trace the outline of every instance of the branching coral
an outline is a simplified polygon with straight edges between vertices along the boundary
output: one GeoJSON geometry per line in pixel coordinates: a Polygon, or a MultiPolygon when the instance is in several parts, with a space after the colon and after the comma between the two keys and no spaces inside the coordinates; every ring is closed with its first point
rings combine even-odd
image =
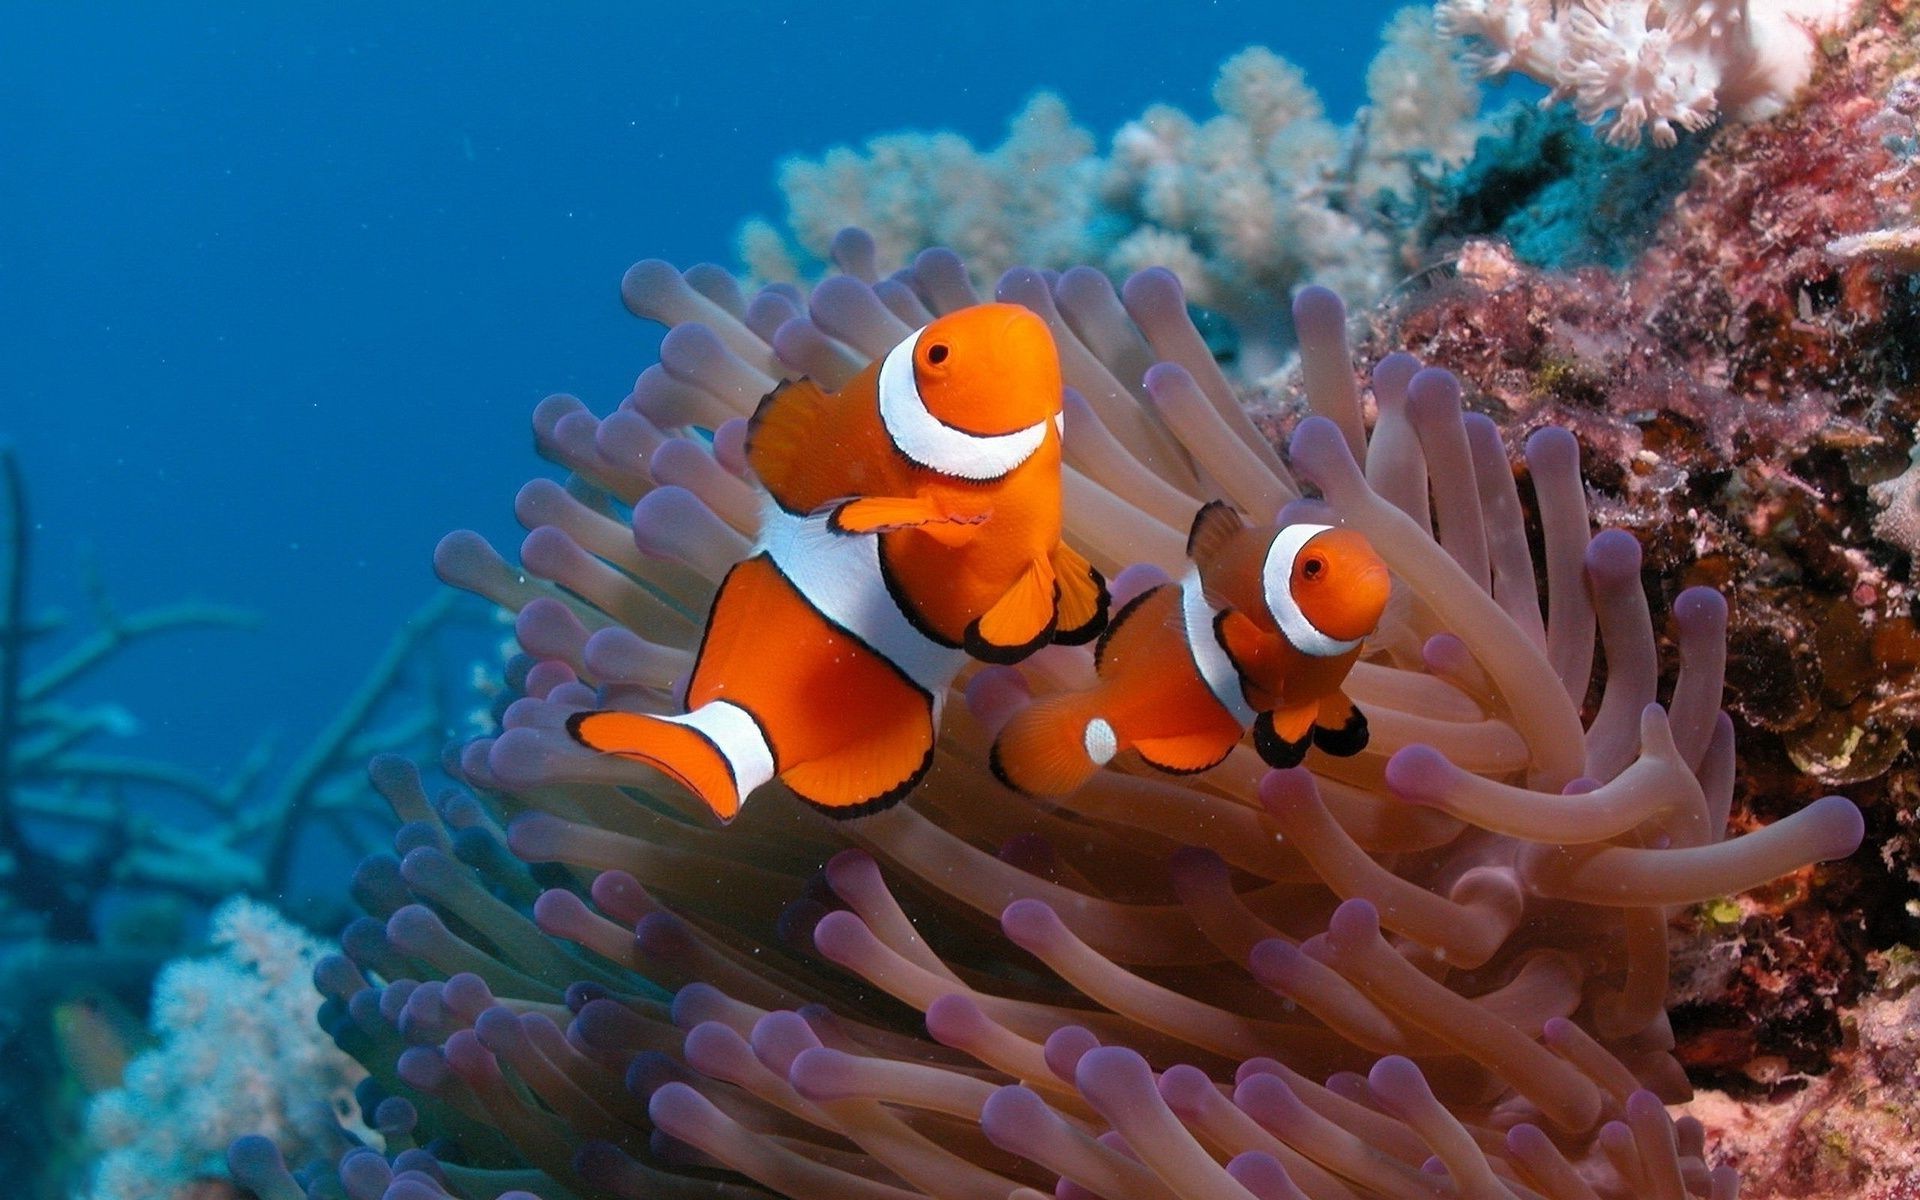
{"type": "Polygon", "coordinates": [[[109,1085],[125,1050],[119,1022],[89,1015],[111,1013],[136,1029],[157,968],[177,952],[192,913],[234,892],[285,894],[296,886],[296,862],[331,840],[356,856],[376,841],[377,817],[358,774],[368,754],[385,750],[430,754],[460,721],[449,706],[459,693],[437,682],[442,672],[427,661],[463,606],[448,593],[434,597],[400,630],[333,718],[277,770],[271,745],[263,739],[220,781],[168,761],[114,751],[112,742],[137,728],[137,717],[121,704],[80,697],[125,654],[153,639],[183,632],[248,628],[255,623],[249,613],[193,601],[129,612],[113,604],[97,581],[90,580],[87,610],[78,616],[31,609],[33,530],[23,472],[11,451],[0,449],[0,809],[0,1054],[11,1066],[0,1086],[0,1169],[24,1195],[68,1195],[77,1147],[73,1145],[87,1091],[109,1085]]]}
{"type": "Polygon", "coordinates": [[[1477,40],[1476,65],[1486,74],[1522,73],[1553,88],[1550,100],[1571,100],[1582,120],[1601,127],[1610,144],[1637,145],[1645,131],[1658,146],[1674,146],[1681,131],[1705,129],[1723,112],[1735,120],[1763,119],[1778,113],[1811,78],[1819,35],[1841,29],[1852,16],[1856,0],[1443,0],[1435,8],[1440,27],[1453,35],[1477,40]]]}
{"type": "Polygon", "coordinates": [[[97,583],[90,589],[95,628],[82,631],[64,617],[37,618],[28,610],[31,538],[25,482],[13,453],[0,450],[0,510],[7,522],[6,592],[0,599],[0,857],[0,918],[9,937],[86,944],[96,941],[95,908],[113,888],[172,895],[207,903],[235,892],[285,891],[301,839],[316,826],[328,828],[356,851],[369,840],[353,826],[365,813],[364,796],[342,780],[373,752],[417,752],[435,745],[456,722],[437,687],[405,696],[407,671],[456,612],[451,596],[437,595],[406,623],[335,717],[276,779],[268,777],[272,747],[261,742],[225,781],[212,782],[176,764],[100,751],[97,740],[130,731],[138,720],[119,704],[71,702],[67,690],[98,673],[133,644],[182,630],[249,628],[254,617],[226,606],[189,602],[133,613],[120,612],[97,583]],[[142,802],[157,796],[188,804],[192,819],[167,819],[142,802]],[[58,636],[68,644],[29,671],[30,650],[58,636]]]}
{"type": "MultiPolygon", "coordinates": [[[[996,270],[1024,261],[1067,263],[1085,260],[1093,252],[1092,207],[1099,166],[1091,133],[1075,125],[1062,99],[1045,93],[1035,96],[1010,123],[1007,141],[982,152],[955,133],[897,133],[872,138],[861,153],[847,147],[832,148],[818,162],[793,157],[782,164],[778,175],[793,233],[806,253],[826,260],[836,232],[854,223],[871,231],[880,261],[899,264],[929,245],[949,245],[996,270]]],[[[801,271],[778,231],[757,221],[742,230],[741,249],[749,268],[765,279],[793,281],[801,271]]]]}
{"type": "MultiPolygon", "coordinates": [[[[204,803],[230,805],[236,798],[174,767],[86,753],[86,744],[99,735],[125,729],[133,718],[117,705],[65,705],[58,694],[130,644],[171,630],[243,627],[253,622],[247,614],[222,606],[187,604],[130,615],[118,613],[97,590],[94,599],[100,626],[42,669],[29,673],[25,664],[31,642],[62,630],[57,622],[36,623],[28,608],[32,541],[26,484],[16,455],[0,449],[0,508],[6,519],[5,593],[0,599],[0,853],[6,857],[5,914],[15,935],[43,933],[54,941],[91,941],[92,907],[130,839],[139,838],[123,807],[107,805],[97,812],[82,800],[96,789],[109,794],[136,783],[183,791],[204,803]],[[119,835],[88,853],[51,845],[31,835],[34,817],[86,822],[119,835]]],[[[244,790],[254,772],[243,771],[235,786],[244,790]]],[[[141,845],[146,854],[157,856],[161,847],[141,845]]]]}
{"type": "MultiPolygon", "coordinates": [[[[1201,121],[1169,106],[1156,106],[1118,130],[1104,159],[1056,96],[1040,95],[1015,120],[1003,145],[981,152],[954,134],[891,134],[870,140],[863,153],[836,147],[818,161],[791,159],[780,169],[790,225],[804,252],[872,282],[931,245],[959,251],[982,285],[1017,263],[1052,270],[1093,261],[1118,277],[1155,264],[1174,270],[1193,301],[1230,319],[1251,376],[1274,368],[1291,342],[1286,305],[1294,287],[1315,282],[1368,304],[1410,269],[1400,258],[1412,200],[1433,172],[1464,160],[1472,148],[1479,94],[1424,10],[1407,8],[1387,24],[1384,46],[1367,73],[1368,106],[1351,129],[1333,125],[1299,69],[1264,48],[1248,48],[1224,63],[1212,91],[1219,113],[1201,121]],[[838,230],[855,225],[868,229],[876,254],[855,260],[833,246],[838,230]]],[[[802,260],[771,225],[756,221],[742,229],[742,260],[761,279],[796,282],[806,273],[802,260]]]]}
{"type": "Polygon", "coordinates": [[[163,1043],[130,1064],[123,1087],[99,1096],[90,1112],[88,1134],[102,1153],[87,1195],[93,1200],[156,1200],[193,1195],[196,1186],[221,1177],[226,1145],[241,1133],[268,1134],[289,1153],[302,1156],[327,1150],[342,1116],[351,1120],[353,1088],[365,1072],[327,1041],[311,1023],[311,972],[326,948],[265,905],[239,898],[223,904],[211,918],[210,938],[218,957],[171,962],[156,982],[152,1022],[163,1043]]]}
{"type": "MultiPolygon", "coordinates": [[[[951,702],[935,771],[908,805],[844,825],[780,802],[759,802],[723,831],[646,769],[583,752],[561,728],[583,706],[669,709],[718,578],[750,545],[757,512],[741,458],[743,419],[777,378],[805,372],[832,388],[920,322],[976,298],[958,257],[933,250],[895,279],[743,294],[722,272],[641,263],[623,285],[630,308],[670,325],[660,361],[608,417],[556,396],[535,413],[537,445],[571,472],[570,484],[529,483],[516,506],[529,531],[515,568],[472,533],[449,536],[435,560],[444,578],[516,611],[525,661],[501,737],[467,746],[458,768],[473,789],[430,805],[414,772],[389,758],[373,774],[403,822],[393,855],[365,861],[353,887],[366,912],[317,972],[326,1024],[387,1093],[370,1110],[394,1158],[356,1149],[338,1167],[352,1199],[493,1195],[514,1188],[593,1196],[1032,1197],[1664,1197],[1733,1195],[1732,1174],[1709,1166],[1700,1124],[1663,1108],[1688,1094],[1665,1017],[1667,912],[1854,849],[1860,814],[1833,796],[1742,837],[1724,837],[1735,777],[1733,726],[1720,707],[1727,610],[1717,593],[1694,588],[1674,604],[1679,680],[1661,704],[1655,632],[1631,535],[1591,531],[1573,437],[1541,429],[1525,448],[1545,562],[1530,553],[1524,506],[1494,424],[1463,412],[1454,377],[1394,353],[1373,370],[1370,432],[1333,295],[1310,288],[1295,305],[1309,406],[1282,458],[1250,424],[1191,322],[1176,278],[1150,269],[1116,292],[1097,270],[1008,272],[996,292],[1049,320],[1066,367],[1067,532],[1124,594],[1182,566],[1184,522],[1204,499],[1223,495],[1248,513],[1328,516],[1365,533],[1395,573],[1399,599],[1348,686],[1374,729],[1367,753],[1270,774],[1244,746],[1216,770],[1183,780],[1116,769],[1053,806],[1002,790],[985,769],[985,745],[1013,690],[1007,669],[975,672],[951,702]],[[1607,670],[1591,709],[1597,638],[1607,670]]],[[[243,1143],[232,1164],[263,1200],[295,1200],[302,1191],[263,1144],[243,1143]]],[[[1087,652],[1057,648],[1019,668],[1033,691],[1087,677],[1087,652]]]]}

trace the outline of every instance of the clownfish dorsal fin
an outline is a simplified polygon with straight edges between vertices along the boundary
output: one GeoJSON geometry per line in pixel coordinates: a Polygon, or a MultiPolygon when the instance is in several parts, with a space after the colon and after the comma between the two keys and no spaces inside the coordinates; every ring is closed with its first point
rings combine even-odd
{"type": "MultiPolygon", "coordinates": [[[[761,400],[749,422],[746,447],[748,463],[765,488],[785,505],[808,471],[809,459],[819,460],[818,434],[833,409],[833,399],[811,379],[806,377],[780,383],[761,400]],[[813,440],[813,454],[808,454],[810,436],[813,440]]],[[[815,506],[801,503],[797,504],[802,512],[815,506]]]]}
{"type": "MultiPolygon", "coordinates": [[[[901,483],[885,466],[894,457],[875,413],[865,410],[855,394],[826,392],[808,377],[782,382],[762,399],[747,427],[747,462],[765,489],[782,508],[795,515],[806,515],[849,497],[893,492],[901,483]]],[[[857,377],[848,388],[858,388],[863,377],[857,377]]]]}
{"type": "Polygon", "coordinates": [[[1205,573],[1233,538],[1247,527],[1244,518],[1225,501],[1215,500],[1203,506],[1195,516],[1189,534],[1186,547],[1187,558],[1205,573]]]}

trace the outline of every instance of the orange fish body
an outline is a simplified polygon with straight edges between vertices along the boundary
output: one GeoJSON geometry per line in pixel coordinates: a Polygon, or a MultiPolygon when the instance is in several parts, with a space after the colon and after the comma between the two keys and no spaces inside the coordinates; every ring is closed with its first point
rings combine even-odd
{"type": "Polygon", "coordinates": [[[1367,744],[1366,720],[1341,690],[1365,638],[1377,624],[1389,592],[1388,572],[1360,534],[1305,523],[1251,530],[1229,507],[1216,501],[1197,515],[1188,546],[1192,567],[1183,581],[1150,589],[1117,613],[1096,649],[1097,684],[1089,689],[1038,698],[1015,715],[995,738],[992,769],[1008,785],[1033,796],[1070,794],[1122,750],[1132,749],[1151,765],[1169,772],[1192,773],[1217,765],[1251,728],[1258,751],[1274,767],[1297,766],[1311,745],[1335,755],[1355,755],[1367,744]]]}
{"type": "Polygon", "coordinates": [[[1106,592],[1098,573],[1060,540],[1060,368],[1050,333],[1039,317],[1018,306],[991,304],[958,310],[916,332],[834,395],[804,379],[783,385],[763,401],[749,429],[748,458],[767,493],[759,542],[720,586],[688,690],[689,713],[672,718],[609,712],[577,714],[567,727],[587,747],[652,764],[700,796],[724,820],[731,820],[748,794],[773,778],[834,816],[860,815],[892,804],[912,789],[931,764],[941,698],[969,654],[992,661],[1013,662],[1050,641],[1088,641],[1105,624],[1106,592]]]}
{"type": "Polygon", "coordinates": [[[804,517],[830,507],[836,531],[877,534],[885,574],[902,607],[930,638],[991,662],[1015,662],[1050,641],[1090,641],[1103,624],[1105,596],[1098,574],[1061,540],[1059,419],[1062,388],[1052,336],[1038,316],[1016,305],[985,303],[944,316],[865,369],[838,394],[828,395],[806,379],[782,387],[761,406],[749,432],[748,459],[782,513],[804,517]]]}

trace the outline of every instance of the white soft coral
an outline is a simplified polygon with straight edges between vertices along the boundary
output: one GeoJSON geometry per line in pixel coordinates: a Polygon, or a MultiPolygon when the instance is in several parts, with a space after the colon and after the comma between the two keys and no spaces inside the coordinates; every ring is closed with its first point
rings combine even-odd
{"type": "Polygon", "coordinates": [[[181,1200],[204,1192],[205,1181],[223,1177],[227,1144],[243,1134],[263,1133],[296,1160],[341,1139],[336,1119],[353,1120],[353,1089],[366,1072],[325,1034],[313,1017],[317,997],[310,976],[325,948],[264,904],[238,898],[223,903],[210,918],[210,941],[220,952],[211,958],[170,962],[156,981],[151,1019],[160,1043],[130,1063],[121,1087],[100,1094],[89,1111],[88,1134],[99,1155],[89,1200],[181,1200]]]}
{"type": "Polygon", "coordinates": [[[1673,146],[1680,130],[1705,128],[1721,112],[1736,120],[1762,119],[1778,112],[1811,77],[1818,36],[1846,25],[1859,0],[1441,0],[1435,11],[1442,30],[1476,41],[1475,62],[1487,74],[1521,72],[1553,88],[1552,99],[1571,99],[1582,120],[1600,126],[1609,143],[1632,147],[1646,134],[1659,146],[1673,146]]]}

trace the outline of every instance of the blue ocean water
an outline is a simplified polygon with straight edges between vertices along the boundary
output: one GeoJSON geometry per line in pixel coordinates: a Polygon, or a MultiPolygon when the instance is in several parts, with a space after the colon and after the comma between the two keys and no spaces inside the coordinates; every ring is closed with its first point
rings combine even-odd
{"type": "Polygon", "coordinates": [[[298,741],[326,720],[396,626],[434,587],[428,555],[442,532],[468,525],[512,546],[512,493],[534,471],[526,415],[543,394],[569,390],[606,412],[650,361],[657,334],[621,309],[615,285],[635,258],[730,261],[733,230],[748,215],[780,216],[776,162],[901,127],[950,128],[989,145],[1029,93],[1050,87],[1101,137],[1154,101],[1204,114],[1217,63],[1248,43],[1266,43],[1304,67],[1338,120],[1350,115],[1390,3],[992,3],[913,10],[861,0],[839,4],[283,5],[7,5],[0,49],[0,437],[16,445],[33,487],[36,602],[84,610],[83,565],[92,561],[123,608],[194,597],[246,605],[266,618],[260,633],[195,633],[146,647],[88,686],[129,706],[142,728],[113,747],[221,773],[269,726],[298,741]]]}

